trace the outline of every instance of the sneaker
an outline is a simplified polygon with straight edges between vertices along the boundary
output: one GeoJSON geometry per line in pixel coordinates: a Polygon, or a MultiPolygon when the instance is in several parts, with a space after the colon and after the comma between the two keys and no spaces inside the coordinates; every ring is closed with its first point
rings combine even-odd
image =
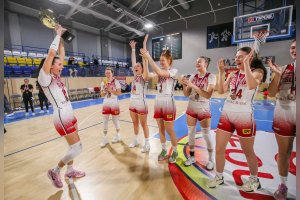
{"type": "Polygon", "coordinates": [[[42,109],[39,113],[39,114],[43,114],[44,112],[42,109]]]}
{"type": "Polygon", "coordinates": [[[29,113],[27,112],[26,111],[25,116],[29,116],[29,113]]]}
{"type": "Polygon", "coordinates": [[[14,113],[9,113],[11,114],[7,114],[6,117],[10,118],[8,117],[14,117],[14,113]]]}
{"type": "Polygon", "coordinates": [[[63,186],[63,182],[62,184],[61,178],[59,173],[56,173],[52,170],[54,169],[50,169],[47,174],[53,185],[58,188],[62,188],[63,186]]]}
{"type": "Polygon", "coordinates": [[[107,144],[109,144],[107,137],[103,137],[103,139],[100,145],[102,147],[100,148],[104,148],[107,144]]]}
{"type": "Polygon", "coordinates": [[[70,172],[65,174],[65,178],[80,178],[85,176],[85,172],[76,170],[75,169],[70,172]]]}
{"type": "Polygon", "coordinates": [[[158,157],[158,161],[162,161],[166,159],[167,159],[167,150],[163,149],[162,150],[158,157]]]}
{"type": "Polygon", "coordinates": [[[220,178],[216,175],[213,179],[208,180],[208,182],[206,184],[207,187],[210,188],[215,188],[219,185],[225,184],[224,183],[224,177],[220,178]]]}
{"type": "Polygon", "coordinates": [[[35,113],[32,113],[32,116],[35,116],[35,113]]]}
{"type": "Polygon", "coordinates": [[[286,185],[284,184],[280,184],[274,194],[274,198],[277,200],[285,200],[287,199],[287,195],[288,189],[286,185]]]}
{"type": "Polygon", "coordinates": [[[193,156],[189,156],[185,162],[184,163],[185,166],[191,166],[194,162],[195,164],[195,157],[193,156]]]}
{"type": "Polygon", "coordinates": [[[119,134],[116,134],[112,140],[112,143],[117,143],[121,141],[121,138],[119,134]]]}
{"type": "Polygon", "coordinates": [[[173,151],[169,159],[169,163],[176,163],[176,160],[178,156],[178,152],[174,151],[173,151]]]}
{"type": "Polygon", "coordinates": [[[49,113],[49,110],[45,111],[48,113],[49,113]]]}
{"type": "Polygon", "coordinates": [[[139,140],[135,139],[133,141],[129,146],[129,148],[133,148],[138,146],[139,144],[138,145],[138,141],[139,140]]]}
{"type": "Polygon", "coordinates": [[[214,162],[210,161],[208,161],[207,165],[206,163],[206,168],[208,171],[212,171],[213,170],[215,165],[214,162]]]}
{"type": "Polygon", "coordinates": [[[242,185],[241,189],[245,192],[255,192],[256,190],[261,188],[261,185],[259,180],[257,177],[257,180],[252,179],[254,178],[249,177],[249,180],[247,182],[242,185]]]}
{"type": "Polygon", "coordinates": [[[142,153],[146,153],[150,151],[150,145],[145,144],[142,148],[141,151],[142,153]]]}

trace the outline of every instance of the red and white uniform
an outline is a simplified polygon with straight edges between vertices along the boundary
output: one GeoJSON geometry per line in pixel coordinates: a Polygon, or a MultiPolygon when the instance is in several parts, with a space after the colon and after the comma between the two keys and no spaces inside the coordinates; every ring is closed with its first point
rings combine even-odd
{"type": "MultiPolygon", "coordinates": [[[[186,113],[188,115],[199,120],[200,121],[211,118],[210,105],[209,99],[207,99],[201,96],[193,89],[192,90],[189,97],[189,101],[186,113]]],[[[216,79],[215,75],[212,74],[207,72],[206,74],[202,76],[198,73],[190,77],[189,81],[194,84],[199,88],[205,91],[207,91],[208,85],[215,85],[216,83],[216,79]]]]}
{"type": "Polygon", "coordinates": [[[135,77],[132,83],[131,95],[130,102],[129,110],[138,114],[148,114],[148,109],[146,101],[146,94],[148,85],[148,81],[145,81],[142,75],[138,76],[135,76],[135,77]]]}
{"type": "Polygon", "coordinates": [[[256,124],[255,124],[253,107],[252,106],[254,97],[258,89],[248,90],[246,82],[245,76],[246,75],[237,70],[229,80],[229,88],[230,92],[225,101],[223,109],[218,126],[218,130],[219,129],[232,133],[236,130],[238,136],[243,137],[251,137],[255,136],[256,132],[256,124]]]}
{"type": "Polygon", "coordinates": [[[177,69],[172,69],[168,70],[170,77],[166,78],[167,77],[158,77],[158,82],[157,87],[158,93],[156,97],[154,108],[154,118],[157,119],[162,119],[165,121],[171,121],[175,120],[176,114],[176,108],[174,99],[173,94],[174,88],[176,84],[177,80],[176,79],[177,69]]]}
{"type": "Polygon", "coordinates": [[[72,106],[67,93],[67,90],[64,84],[61,80],[59,76],[57,76],[50,74],[46,74],[44,70],[42,68],[39,73],[38,80],[38,81],[42,88],[46,96],[52,105],[54,110],[53,119],[55,128],[60,135],[63,136],[67,135],[76,131],[76,126],[77,120],[73,113],[73,111],[72,106]]]}
{"type": "Polygon", "coordinates": [[[274,114],[273,125],[273,129],[276,134],[283,136],[292,137],[296,136],[296,72],[295,74],[296,66],[296,62],[291,64],[284,66],[282,75],[280,80],[279,87],[279,91],[276,97],[277,97],[275,109],[274,114]]]}
{"type": "MultiPolygon", "coordinates": [[[[109,93],[107,93],[104,98],[103,105],[102,114],[104,114],[119,115],[120,111],[118,99],[116,95],[109,93]]],[[[109,88],[114,91],[118,90],[116,89],[121,89],[121,86],[118,80],[114,78],[113,79],[111,82],[107,82],[103,81],[101,84],[101,91],[103,91],[109,88]]]]}

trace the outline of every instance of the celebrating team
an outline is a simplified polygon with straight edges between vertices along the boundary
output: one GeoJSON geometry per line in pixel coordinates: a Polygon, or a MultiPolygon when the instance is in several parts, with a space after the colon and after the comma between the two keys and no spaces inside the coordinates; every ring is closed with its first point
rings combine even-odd
{"type": "MultiPolygon", "coordinates": [[[[196,61],[196,71],[193,75],[182,77],[183,93],[189,100],[186,112],[187,118],[189,154],[184,164],[189,166],[195,163],[195,145],[196,123],[200,122],[202,134],[206,144],[209,157],[206,166],[206,170],[212,170],[216,168],[216,176],[206,183],[207,187],[214,188],[224,183],[225,150],[232,133],[236,131],[247,160],[250,172],[249,180],[242,185],[242,190],[246,192],[253,192],[261,187],[257,174],[258,170],[257,158],[253,148],[256,132],[256,127],[253,108],[253,100],[259,86],[266,78],[266,70],[254,49],[243,47],[238,50],[235,56],[235,60],[238,70],[229,74],[225,81],[225,67],[223,58],[218,61],[218,76],[208,72],[210,58],[201,55],[196,61]],[[229,89],[216,132],[216,144],[215,148],[210,131],[211,124],[210,99],[215,88],[221,95],[229,89]]],[[[138,146],[139,123],[142,127],[145,140],[141,152],[145,153],[150,151],[149,132],[147,123],[148,107],[146,101],[147,86],[149,78],[154,76],[158,78],[156,98],[154,108],[154,117],[157,122],[162,150],[158,157],[159,162],[166,159],[171,163],[175,163],[178,156],[177,149],[177,139],[174,127],[174,122],[176,115],[176,108],[173,94],[178,75],[178,70],[172,67],[173,60],[169,50],[163,51],[160,57],[160,66],[157,65],[146,49],[147,35],[144,40],[143,47],[139,52],[142,57],[142,63],[136,63],[136,41],[130,41],[132,68],[134,76],[131,93],[129,109],[134,131],[134,138],[129,147],[133,148],[138,146]],[[172,155],[168,159],[167,152],[165,131],[169,134],[172,146],[172,155]],[[153,73],[149,73],[148,62],[152,69],[153,73]]],[[[65,165],[69,166],[65,177],[83,177],[86,173],[73,169],[73,160],[82,150],[80,139],[78,135],[77,120],[73,114],[72,109],[65,86],[60,80],[60,73],[63,67],[64,51],[63,42],[60,38],[64,30],[60,25],[55,28],[57,35],[51,45],[47,57],[41,64],[38,80],[50,102],[54,107],[54,125],[59,134],[65,137],[70,147],[68,151],[55,168],[49,170],[48,175],[53,184],[57,187],[62,187],[59,171],[65,165]],[[58,51],[60,57],[55,57],[58,51]]],[[[278,167],[281,183],[274,195],[276,199],[285,199],[287,195],[287,188],[286,184],[290,157],[296,132],[295,117],[296,98],[295,94],[296,88],[296,40],[293,40],[290,49],[290,53],[295,62],[283,67],[269,61],[269,66],[275,75],[268,88],[270,96],[276,96],[277,98],[274,116],[273,128],[279,148],[278,167]]],[[[104,134],[101,143],[101,147],[105,147],[109,142],[107,138],[109,116],[111,115],[117,132],[111,143],[121,142],[119,119],[120,110],[117,96],[121,94],[121,85],[113,75],[113,68],[106,68],[104,80],[101,84],[101,94],[104,98],[102,114],[103,114],[104,134]]]]}

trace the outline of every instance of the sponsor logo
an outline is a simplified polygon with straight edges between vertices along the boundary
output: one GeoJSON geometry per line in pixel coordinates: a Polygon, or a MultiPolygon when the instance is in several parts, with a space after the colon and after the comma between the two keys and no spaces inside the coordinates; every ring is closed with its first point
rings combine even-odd
{"type": "Polygon", "coordinates": [[[254,16],[248,17],[248,23],[253,23],[259,21],[269,20],[274,19],[274,13],[269,13],[269,14],[254,16]]]}
{"type": "Polygon", "coordinates": [[[251,134],[251,129],[242,129],[243,134],[251,134]]]}
{"type": "Polygon", "coordinates": [[[168,120],[169,119],[173,118],[173,115],[167,115],[168,120]]]}

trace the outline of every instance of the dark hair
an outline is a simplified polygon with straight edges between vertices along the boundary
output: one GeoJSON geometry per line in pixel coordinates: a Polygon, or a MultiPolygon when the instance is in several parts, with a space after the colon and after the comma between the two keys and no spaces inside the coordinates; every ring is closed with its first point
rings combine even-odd
{"type": "Polygon", "coordinates": [[[294,38],[291,43],[291,44],[295,42],[296,42],[296,38],[294,38]]]}
{"type": "Polygon", "coordinates": [[[258,69],[264,70],[262,71],[264,72],[262,82],[265,82],[267,77],[267,70],[263,64],[263,62],[258,58],[253,58],[252,63],[251,61],[251,65],[250,65],[253,70],[258,69]]]}
{"type": "MultiPolygon", "coordinates": [[[[39,73],[44,64],[45,60],[47,59],[45,58],[43,58],[40,63],[38,69],[38,73],[39,73]]],[[[52,61],[52,66],[54,64],[56,59],[61,59],[57,56],[55,56],[52,61]]]]}
{"type": "Polygon", "coordinates": [[[201,58],[205,60],[205,61],[208,65],[209,66],[211,59],[208,57],[202,56],[198,57],[201,58]]]}
{"type": "Polygon", "coordinates": [[[238,49],[238,51],[242,51],[247,53],[248,55],[251,51],[251,48],[249,47],[240,47],[242,48],[238,49]]]}
{"type": "Polygon", "coordinates": [[[165,57],[169,62],[169,65],[172,65],[173,61],[173,59],[170,51],[168,50],[164,50],[161,54],[161,56],[165,57]]]}
{"type": "Polygon", "coordinates": [[[25,78],[24,81],[26,80],[30,81],[29,80],[28,78],[25,78]]]}
{"type": "Polygon", "coordinates": [[[108,67],[107,66],[105,70],[109,70],[113,73],[111,74],[114,74],[114,70],[109,66],[108,67]]]}

